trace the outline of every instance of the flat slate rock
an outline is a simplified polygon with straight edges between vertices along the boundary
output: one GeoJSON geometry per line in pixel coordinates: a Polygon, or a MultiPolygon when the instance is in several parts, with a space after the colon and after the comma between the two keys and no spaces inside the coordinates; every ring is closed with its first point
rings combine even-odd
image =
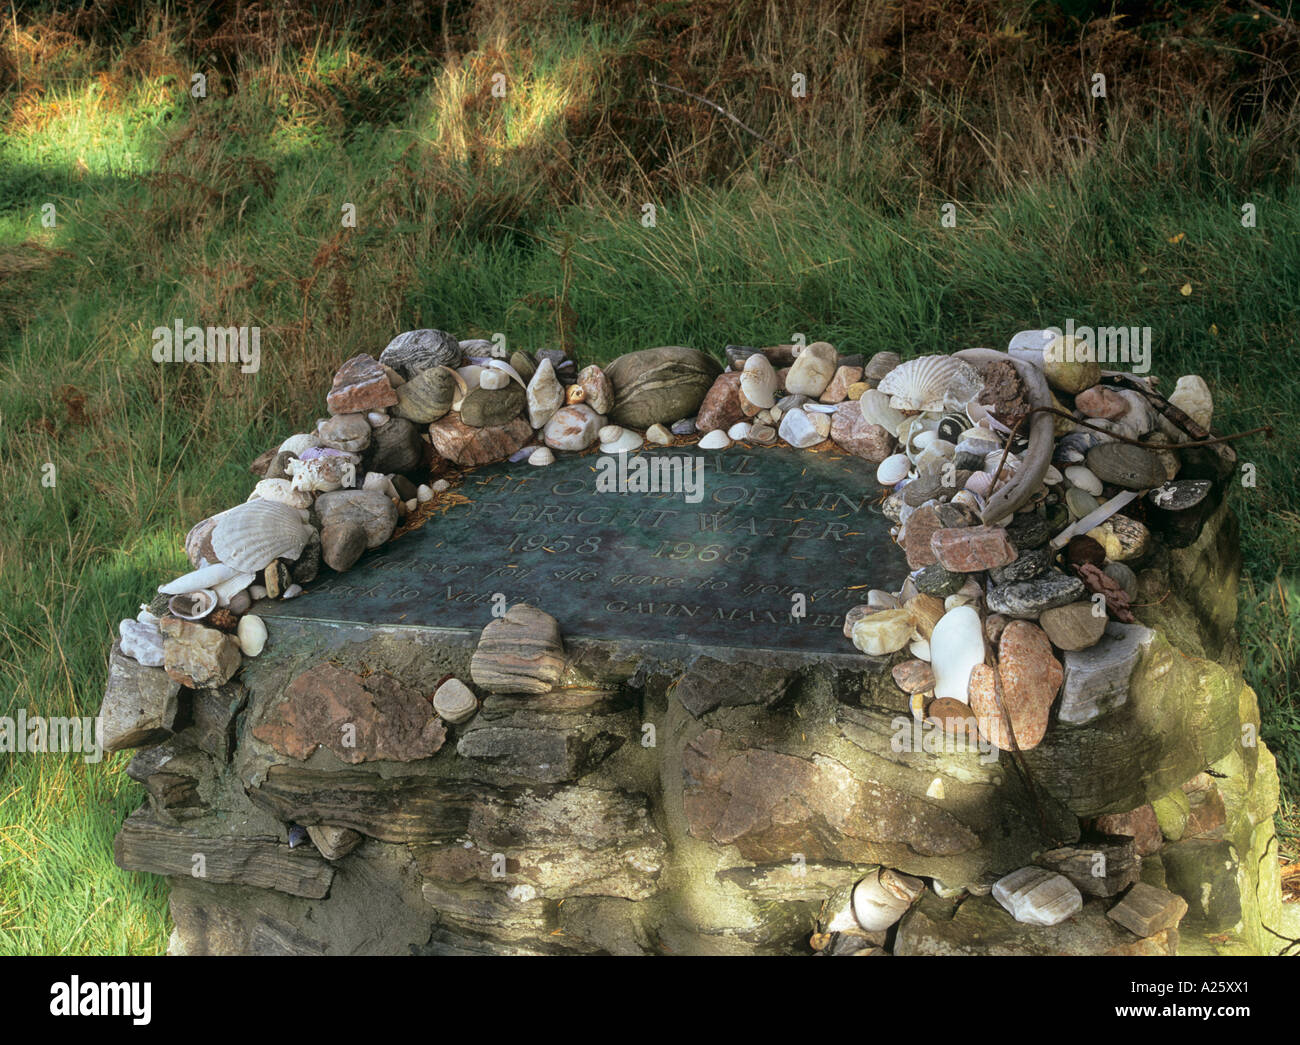
{"type": "Polygon", "coordinates": [[[564,639],[645,640],[712,648],[859,656],[842,634],[844,616],[870,588],[897,590],[907,570],[877,503],[871,464],[848,455],[798,452],[784,448],[711,453],[676,447],[621,456],[627,470],[645,460],[644,493],[633,470],[617,483],[618,461],[609,455],[561,456],[546,469],[502,462],[470,473],[456,492],[469,499],[361,558],[346,575],[323,574],[294,600],[260,603],[257,612],[267,618],[478,632],[493,619],[493,605],[531,603],[557,618],[564,639]],[[663,481],[670,468],[677,490],[663,481]]]}

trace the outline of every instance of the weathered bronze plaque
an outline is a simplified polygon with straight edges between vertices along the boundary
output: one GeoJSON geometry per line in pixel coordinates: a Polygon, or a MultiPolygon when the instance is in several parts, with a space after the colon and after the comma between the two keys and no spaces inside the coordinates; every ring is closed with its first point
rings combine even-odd
{"type": "Polygon", "coordinates": [[[898,589],[907,570],[901,552],[890,539],[871,465],[848,455],[803,452],[780,447],[712,453],[676,446],[628,455],[563,456],[544,469],[522,463],[487,466],[468,475],[458,491],[470,499],[364,557],[346,574],[323,573],[298,599],[259,607],[265,615],[306,620],[480,630],[498,610],[523,600],[556,616],[566,636],[653,640],[723,648],[854,653],[842,630],[845,610],[865,601],[868,588],[898,589]]]}

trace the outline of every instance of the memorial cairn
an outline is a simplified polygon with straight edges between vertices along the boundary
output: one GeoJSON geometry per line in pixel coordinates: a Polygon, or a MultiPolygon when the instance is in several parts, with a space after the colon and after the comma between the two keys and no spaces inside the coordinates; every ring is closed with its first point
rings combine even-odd
{"type": "MultiPolygon", "coordinates": [[[[115,841],[120,867],[172,876],[173,953],[479,953],[1133,954],[1274,952],[1284,933],[1273,822],[1279,788],[1234,634],[1239,553],[1225,493],[1239,468],[1231,440],[1214,436],[1212,395],[1200,376],[1181,376],[1166,397],[1155,378],[1103,371],[1083,343],[1038,330],[1017,334],[1006,352],[982,349],[913,358],[839,355],[829,343],[726,349],[727,369],[693,348],[655,347],[581,369],[561,351],[503,354],[495,344],[419,329],[341,365],[326,398],[329,416],[260,456],[249,501],[197,523],[184,541],[192,568],[121,625],[101,715],[106,749],[140,748],[126,770],[149,794],[115,841]],[[473,631],[294,621],[276,610],[342,571],[366,572],[366,551],[429,526],[469,498],[474,470],[512,461],[524,469],[658,451],[722,459],[735,452],[838,461],[857,469],[898,583],[868,576],[829,634],[838,650],[815,654],[695,638],[659,643],[560,635],[566,592],[483,612],[473,631]]],[[[800,586],[796,557],[776,581],[800,586]]]]}

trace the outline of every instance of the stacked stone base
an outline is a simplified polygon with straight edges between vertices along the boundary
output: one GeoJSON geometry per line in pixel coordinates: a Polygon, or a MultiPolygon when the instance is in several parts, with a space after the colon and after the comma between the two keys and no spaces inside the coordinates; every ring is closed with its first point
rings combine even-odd
{"type": "MultiPolygon", "coordinates": [[[[119,865],[172,876],[173,952],[191,954],[634,954],[1138,954],[1271,953],[1297,934],[1282,905],[1273,817],[1279,795],[1274,760],[1258,737],[1258,707],[1240,674],[1231,616],[1235,600],[1232,522],[1224,509],[1195,544],[1142,572],[1143,589],[1164,594],[1138,616],[1157,633],[1141,656],[1123,705],[1080,727],[1053,723],[1042,744],[1022,760],[914,744],[908,698],[891,680],[889,658],[784,656],[566,639],[568,662],[552,691],[527,696],[493,695],[428,758],[344,760],[326,746],[299,760],[260,740],[293,682],[329,664],[362,680],[388,675],[396,691],[427,693],[448,673],[468,679],[475,635],[275,621],[267,651],[224,688],[183,694],[172,737],[138,755],[131,769],[151,796],[116,839],[119,865]],[[996,879],[1058,848],[1137,844],[1096,833],[1095,819],[1151,804],[1188,814],[1162,817],[1163,844],[1140,860],[1140,879],[1185,898],[1189,909],[1179,925],[1142,937],[1107,917],[1119,894],[1087,897],[1083,910],[1059,926],[1019,924],[988,895],[996,879]],[[852,886],[879,865],[922,878],[926,891],[891,929],[867,933],[852,921],[852,886]],[[294,825],[358,832],[359,845],[332,861],[310,843],[287,844],[294,825]]],[[[412,737],[383,735],[383,721],[369,724],[395,750],[412,737]]]]}

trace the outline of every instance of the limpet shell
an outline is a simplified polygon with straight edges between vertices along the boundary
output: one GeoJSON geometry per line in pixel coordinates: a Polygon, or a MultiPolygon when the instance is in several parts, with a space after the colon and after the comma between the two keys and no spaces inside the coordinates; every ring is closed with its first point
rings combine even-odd
{"type": "Polygon", "coordinates": [[[280,558],[295,560],[300,556],[309,536],[310,528],[304,525],[297,510],[274,501],[259,500],[247,502],[220,516],[212,535],[212,547],[219,561],[242,572],[258,572],[280,558]]]}

